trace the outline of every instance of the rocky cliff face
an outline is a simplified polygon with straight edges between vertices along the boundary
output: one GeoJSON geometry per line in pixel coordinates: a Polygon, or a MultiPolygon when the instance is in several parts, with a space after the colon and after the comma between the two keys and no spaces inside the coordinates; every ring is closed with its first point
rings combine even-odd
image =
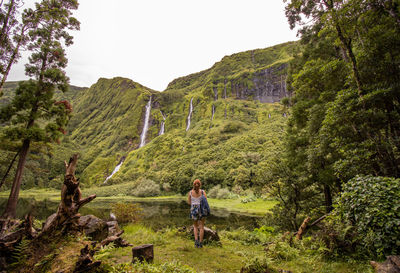
{"type": "Polygon", "coordinates": [[[250,99],[257,100],[263,103],[271,103],[278,102],[284,97],[290,96],[286,88],[286,76],[287,64],[282,64],[280,65],[264,69],[253,74],[251,76],[246,82],[241,79],[231,81],[231,88],[232,96],[238,99],[242,99],[246,100],[250,99]]]}

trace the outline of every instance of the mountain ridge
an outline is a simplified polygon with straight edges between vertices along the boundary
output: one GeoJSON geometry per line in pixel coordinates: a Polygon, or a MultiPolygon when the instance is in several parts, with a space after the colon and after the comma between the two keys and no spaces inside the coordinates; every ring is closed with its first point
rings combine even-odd
{"type": "MultiPolygon", "coordinates": [[[[278,104],[266,104],[262,102],[278,102],[281,98],[289,95],[284,84],[288,60],[300,50],[297,42],[290,42],[264,49],[251,50],[226,56],[214,64],[211,68],[173,80],[164,91],[160,92],[144,86],[127,78],[115,77],[111,79],[101,78],[90,87],[64,94],[66,99],[70,99],[74,110],[63,144],[53,146],[54,150],[47,155],[41,164],[52,168],[54,174],[42,180],[49,179],[54,186],[61,178],[54,173],[63,168],[58,152],[80,152],[82,161],[77,172],[82,178],[84,186],[101,185],[123,158],[127,158],[119,171],[106,184],[136,181],[146,178],[154,181],[159,185],[169,183],[174,191],[183,191],[183,178],[190,180],[194,176],[202,178],[209,186],[221,183],[231,187],[239,183],[233,177],[246,175],[254,181],[241,185],[246,188],[260,177],[244,170],[247,156],[237,158],[237,154],[255,151],[259,160],[256,165],[264,161],[279,148],[286,109],[278,104]],[[205,178],[205,168],[209,168],[206,158],[203,163],[193,163],[193,157],[203,158],[203,153],[213,153],[209,143],[213,143],[218,150],[229,158],[229,150],[233,152],[236,159],[228,164],[221,157],[214,167],[220,178],[214,180],[205,178]],[[152,101],[145,147],[138,149],[146,111],[146,105],[151,96],[152,101]],[[173,178],[181,171],[175,167],[188,163],[198,168],[191,168],[179,178],[173,178]],[[186,132],[191,101],[193,109],[190,127],[186,132]],[[259,139],[261,144],[253,143],[247,136],[259,139]],[[158,136],[162,125],[166,128],[163,136],[158,136]],[[266,140],[264,136],[269,135],[270,139],[266,140]],[[166,161],[175,162],[173,166],[166,161]],[[241,148],[237,150],[236,143],[241,148]],[[266,147],[263,143],[269,143],[266,147]]],[[[33,177],[24,185],[29,187],[37,183],[37,178],[33,177]]]]}

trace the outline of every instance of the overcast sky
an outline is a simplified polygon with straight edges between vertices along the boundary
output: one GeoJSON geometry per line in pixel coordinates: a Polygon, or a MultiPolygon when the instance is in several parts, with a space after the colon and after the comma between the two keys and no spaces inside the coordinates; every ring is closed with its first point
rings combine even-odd
{"type": "MultiPolygon", "coordinates": [[[[91,87],[100,77],[111,78],[118,76],[126,77],[155,90],[163,91],[173,79],[206,69],[226,55],[248,50],[268,47],[284,42],[296,40],[296,31],[290,31],[284,12],[283,0],[123,0],[80,0],[79,9],[74,14],[81,23],[81,31],[73,32],[74,44],[67,49],[68,67],[66,71],[72,85],[91,87]]],[[[25,80],[24,71],[25,60],[21,60],[12,70],[8,80],[25,80]]],[[[27,6],[37,1],[25,0],[27,6]]]]}

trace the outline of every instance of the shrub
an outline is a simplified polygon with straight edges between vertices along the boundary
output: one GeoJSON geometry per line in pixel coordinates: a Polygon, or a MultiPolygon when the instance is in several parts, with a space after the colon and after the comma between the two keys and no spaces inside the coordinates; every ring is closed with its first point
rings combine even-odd
{"type": "Polygon", "coordinates": [[[224,199],[232,199],[237,197],[236,195],[230,192],[228,188],[221,188],[221,186],[220,185],[216,185],[208,191],[207,196],[211,198],[224,199]]]}
{"type": "Polygon", "coordinates": [[[221,188],[221,186],[219,185],[217,185],[215,186],[209,190],[207,195],[209,196],[207,197],[213,198],[217,198],[218,192],[221,188]]]}
{"type": "Polygon", "coordinates": [[[142,209],[139,204],[131,203],[116,203],[112,205],[112,211],[115,215],[117,219],[120,223],[126,223],[130,222],[134,223],[139,221],[141,219],[142,215],[142,209]]]}
{"type": "Polygon", "coordinates": [[[132,191],[132,195],[140,197],[145,197],[156,196],[160,195],[160,186],[156,183],[153,181],[149,179],[141,179],[139,182],[139,183],[136,188],[132,191]]]}
{"type": "Polygon", "coordinates": [[[356,241],[371,255],[381,257],[400,253],[400,179],[389,178],[385,177],[361,176],[357,176],[346,183],[343,187],[343,191],[339,199],[338,204],[334,211],[339,221],[349,225],[353,227],[356,233],[356,241]]]}
{"type": "Polygon", "coordinates": [[[170,183],[166,182],[167,183],[163,183],[162,186],[163,191],[168,192],[170,192],[172,190],[171,187],[170,183]]]}
{"type": "Polygon", "coordinates": [[[217,197],[219,199],[228,199],[232,196],[231,195],[230,191],[226,188],[220,188],[222,189],[218,190],[217,197]]]}

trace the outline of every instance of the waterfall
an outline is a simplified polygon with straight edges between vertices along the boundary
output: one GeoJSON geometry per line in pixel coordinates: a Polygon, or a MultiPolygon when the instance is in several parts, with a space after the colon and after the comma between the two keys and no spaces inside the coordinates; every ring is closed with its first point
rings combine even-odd
{"type": "Polygon", "coordinates": [[[160,112],[163,118],[163,122],[162,120],[160,129],[159,134],[159,135],[163,135],[165,131],[165,122],[166,118],[160,109],[160,112]]]}
{"type": "MultiPolygon", "coordinates": [[[[143,129],[141,135],[141,141],[139,147],[139,148],[144,146],[146,143],[145,144],[146,135],[148,130],[148,126],[151,108],[151,101],[152,97],[150,95],[150,98],[146,106],[146,110],[144,124],[143,129]]],[[[115,168],[111,174],[106,179],[103,183],[105,183],[117,172],[118,172],[123,163],[125,159],[125,157],[122,157],[120,162],[115,168]]]]}
{"type": "Polygon", "coordinates": [[[209,128],[212,128],[212,122],[214,117],[215,111],[215,105],[212,105],[212,113],[211,122],[209,128]]]}
{"type": "Polygon", "coordinates": [[[150,98],[146,106],[146,111],[145,116],[143,129],[140,138],[140,143],[139,148],[144,146],[146,143],[146,135],[148,130],[148,126],[150,114],[151,108],[151,95],[150,98]]]}
{"type": "Polygon", "coordinates": [[[187,126],[186,131],[188,131],[190,127],[191,121],[191,117],[193,109],[193,103],[192,105],[193,98],[193,96],[190,101],[190,105],[189,114],[187,118],[187,126]]]}
{"type": "Polygon", "coordinates": [[[106,179],[103,183],[105,183],[117,172],[118,172],[123,163],[125,159],[125,157],[123,156],[120,161],[120,162],[115,168],[113,171],[106,179]]]}
{"type": "Polygon", "coordinates": [[[218,89],[215,87],[213,87],[214,97],[214,101],[218,100],[218,89]]]}

